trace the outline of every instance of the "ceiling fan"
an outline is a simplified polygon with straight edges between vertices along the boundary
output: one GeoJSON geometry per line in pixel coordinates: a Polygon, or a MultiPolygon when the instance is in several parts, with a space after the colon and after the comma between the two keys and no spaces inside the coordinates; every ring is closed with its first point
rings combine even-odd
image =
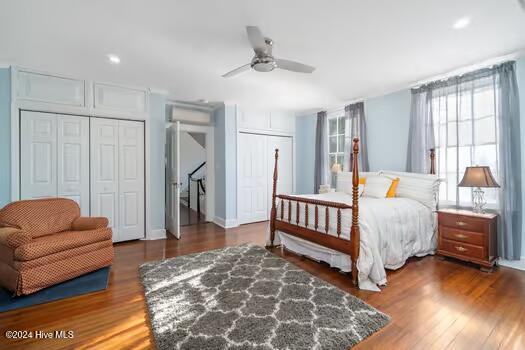
{"type": "Polygon", "coordinates": [[[255,54],[250,63],[237,68],[223,75],[224,78],[235,76],[250,69],[250,68],[260,72],[269,72],[277,68],[302,73],[312,73],[316,68],[294,61],[276,58],[272,56],[273,41],[269,38],[263,36],[261,30],[256,26],[247,26],[246,29],[249,41],[255,53],[255,54]]]}

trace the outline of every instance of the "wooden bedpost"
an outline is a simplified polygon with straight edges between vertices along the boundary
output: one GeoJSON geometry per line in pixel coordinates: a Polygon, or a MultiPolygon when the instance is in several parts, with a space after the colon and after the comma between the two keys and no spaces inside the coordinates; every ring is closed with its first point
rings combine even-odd
{"type": "Polygon", "coordinates": [[[435,149],[433,148],[431,149],[430,150],[430,159],[431,163],[430,170],[430,174],[434,175],[436,174],[435,163],[435,149]]]}
{"type": "Polygon", "coordinates": [[[270,243],[269,247],[273,247],[274,240],[275,236],[275,224],[277,211],[276,206],[276,191],[278,176],[278,161],[279,155],[278,153],[279,151],[276,147],[275,152],[275,159],[273,177],[272,198],[272,202],[270,216],[270,243]]]}
{"type": "Polygon", "coordinates": [[[358,286],[358,275],[357,264],[360,248],[360,235],[358,215],[359,211],[358,207],[359,191],[359,173],[358,164],[359,142],[359,138],[354,138],[353,141],[352,174],[352,223],[351,227],[350,240],[352,253],[351,254],[351,260],[352,264],[351,269],[353,285],[358,286]]]}

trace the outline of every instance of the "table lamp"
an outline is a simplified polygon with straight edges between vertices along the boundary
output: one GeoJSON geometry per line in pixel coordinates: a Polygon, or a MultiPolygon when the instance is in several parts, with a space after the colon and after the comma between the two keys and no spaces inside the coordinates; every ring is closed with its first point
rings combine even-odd
{"type": "Polygon", "coordinates": [[[489,167],[487,166],[473,166],[471,167],[467,167],[465,171],[464,177],[458,185],[458,187],[473,187],[475,188],[472,193],[473,211],[476,213],[484,213],[485,211],[484,206],[485,208],[486,202],[484,192],[481,188],[498,188],[500,187],[494,178],[489,167]]]}

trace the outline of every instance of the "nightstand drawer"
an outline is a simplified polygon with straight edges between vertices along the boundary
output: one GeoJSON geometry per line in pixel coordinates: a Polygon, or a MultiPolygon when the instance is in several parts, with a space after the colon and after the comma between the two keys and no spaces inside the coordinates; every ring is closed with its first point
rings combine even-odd
{"type": "Polygon", "coordinates": [[[486,220],[466,216],[445,214],[446,213],[439,213],[439,221],[440,225],[449,227],[468,231],[481,232],[485,232],[486,228],[486,220]]]}
{"type": "Polygon", "coordinates": [[[458,241],[458,242],[467,243],[480,246],[484,246],[484,237],[485,237],[483,233],[466,231],[452,228],[444,226],[440,226],[439,230],[442,238],[449,240],[458,241]]]}
{"type": "Polygon", "coordinates": [[[440,249],[453,254],[462,256],[469,257],[481,260],[485,260],[486,258],[483,247],[469,244],[462,243],[445,239],[441,239],[440,249]]]}

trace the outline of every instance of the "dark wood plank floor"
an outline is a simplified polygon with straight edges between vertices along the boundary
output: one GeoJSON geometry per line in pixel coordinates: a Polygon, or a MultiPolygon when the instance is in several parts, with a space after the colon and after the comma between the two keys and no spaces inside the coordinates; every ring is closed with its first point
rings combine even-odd
{"type": "MultiPolygon", "coordinates": [[[[379,348],[402,349],[525,349],[525,272],[504,268],[500,268],[489,274],[462,263],[431,257],[412,259],[401,269],[388,273],[389,285],[380,293],[361,291],[351,286],[350,278],[326,266],[275,248],[276,253],[323,279],[361,298],[392,317],[390,324],[358,345],[359,349],[379,348]]],[[[259,223],[244,226],[226,231],[212,224],[194,225],[183,228],[182,240],[139,241],[115,245],[116,255],[110,278],[109,289],[100,292],[0,314],[0,348],[19,349],[55,349],[59,348],[92,349],[132,349],[153,348],[154,344],[148,323],[142,289],[138,276],[138,266],[144,262],[249,242],[263,245],[267,223],[259,223]],[[5,330],[74,330],[75,338],[66,340],[39,340],[9,341],[4,336],[5,330]]]]}
{"type": "Polygon", "coordinates": [[[197,211],[189,208],[188,207],[181,204],[179,205],[180,209],[180,226],[185,226],[197,224],[201,223],[205,223],[206,219],[204,213],[199,215],[197,211]]]}

